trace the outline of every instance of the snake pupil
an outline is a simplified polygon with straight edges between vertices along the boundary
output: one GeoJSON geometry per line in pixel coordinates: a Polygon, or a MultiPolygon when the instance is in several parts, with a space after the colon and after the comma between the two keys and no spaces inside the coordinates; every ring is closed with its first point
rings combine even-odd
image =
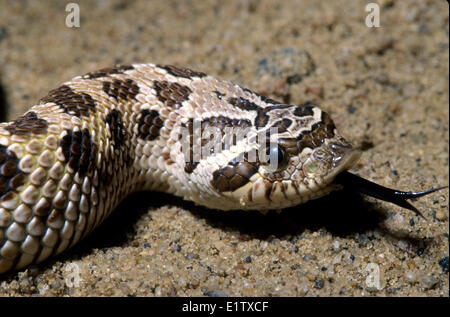
{"type": "Polygon", "coordinates": [[[277,165],[276,169],[278,170],[284,165],[285,157],[284,152],[281,147],[277,145],[278,146],[271,146],[267,148],[266,153],[266,159],[269,164],[271,163],[271,158],[277,158],[277,165]]]}

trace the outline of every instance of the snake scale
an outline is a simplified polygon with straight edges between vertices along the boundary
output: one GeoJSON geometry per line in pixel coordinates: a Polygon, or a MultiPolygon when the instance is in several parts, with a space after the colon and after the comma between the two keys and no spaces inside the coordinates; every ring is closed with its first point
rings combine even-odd
{"type": "Polygon", "coordinates": [[[438,189],[415,193],[395,191],[380,186],[346,172],[361,156],[338,132],[329,115],[312,103],[296,106],[278,102],[226,81],[222,81],[198,71],[168,65],[134,64],[103,69],[76,77],[51,91],[26,113],[14,121],[0,124],[0,273],[38,263],[71,247],[97,227],[126,196],[135,191],[154,190],[173,194],[207,207],[221,210],[252,209],[263,211],[294,206],[325,195],[333,190],[348,186],[358,191],[418,212],[406,199],[424,195],[438,189]],[[245,133],[239,137],[228,132],[238,128],[245,133]],[[275,130],[276,141],[263,134],[275,130]]]}

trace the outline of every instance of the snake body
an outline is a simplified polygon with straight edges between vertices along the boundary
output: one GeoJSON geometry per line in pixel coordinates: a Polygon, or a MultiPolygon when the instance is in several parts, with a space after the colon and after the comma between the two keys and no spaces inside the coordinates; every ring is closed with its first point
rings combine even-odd
{"type": "Polygon", "coordinates": [[[137,190],[152,190],[170,193],[210,208],[226,210],[239,209],[254,209],[263,211],[293,206],[322,196],[341,186],[332,182],[338,174],[352,166],[359,157],[359,152],[340,136],[328,114],[312,103],[299,106],[284,104],[265,97],[227,81],[223,81],[194,70],[166,65],[135,64],[104,69],[76,77],[51,91],[26,113],[14,121],[0,124],[0,273],[38,263],[71,247],[97,227],[126,196],[137,190]],[[261,150],[255,138],[261,132],[266,132],[276,127],[277,143],[261,150]],[[224,146],[226,137],[219,133],[232,128],[245,129],[243,138],[232,137],[230,147],[224,146]],[[271,153],[278,159],[275,168],[269,168],[271,153]],[[211,135],[196,137],[197,131],[213,131],[211,135]],[[206,153],[195,160],[196,148],[206,153]],[[256,149],[256,158],[250,159],[250,153],[256,149]]]}

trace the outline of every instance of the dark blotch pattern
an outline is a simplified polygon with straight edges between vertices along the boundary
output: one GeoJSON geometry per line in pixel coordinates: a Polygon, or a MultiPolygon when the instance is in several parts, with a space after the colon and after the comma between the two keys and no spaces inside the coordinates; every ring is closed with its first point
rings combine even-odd
{"type": "Polygon", "coordinates": [[[185,169],[184,167],[185,172],[189,174],[193,172],[196,168],[199,163],[200,162],[189,162],[185,164],[185,169]]]}
{"type": "Polygon", "coordinates": [[[146,110],[141,111],[139,115],[137,120],[138,124],[138,137],[139,137],[147,141],[151,141],[156,139],[159,135],[159,131],[163,126],[164,122],[160,117],[158,112],[154,110],[146,110]]]}
{"type": "Polygon", "coordinates": [[[14,153],[9,152],[5,146],[0,145],[0,201],[8,200],[8,193],[16,190],[25,183],[26,178],[24,174],[20,169],[18,165],[19,161],[14,153]]]}
{"type": "MultiPolygon", "coordinates": [[[[201,130],[196,133],[202,137],[201,141],[202,151],[203,154],[203,147],[208,146],[212,151],[216,148],[214,146],[210,146],[209,142],[215,142],[214,138],[215,136],[214,131],[219,130],[223,132],[225,128],[241,128],[245,129],[251,126],[251,122],[246,119],[231,119],[227,117],[221,116],[217,116],[203,119],[200,124],[201,130]],[[208,134],[203,134],[204,130],[215,129],[217,130],[209,130],[214,133],[208,134]]],[[[188,161],[185,166],[185,171],[188,173],[192,173],[195,169],[199,162],[194,162],[193,154],[194,130],[193,132],[194,125],[194,121],[192,118],[186,123],[182,123],[183,128],[187,129],[189,136],[190,157],[188,161]]],[[[236,135],[234,133],[233,138],[228,146],[235,145],[237,141],[236,135]]],[[[222,143],[219,151],[224,150],[227,144],[222,143]]],[[[220,152],[210,152],[210,155],[219,153],[220,152]]]]}
{"type": "Polygon", "coordinates": [[[36,112],[31,111],[15,120],[14,122],[4,128],[12,134],[23,135],[39,134],[37,135],[45,134],[47,131],[48,124],[46,120],[38,118],[36,112]]]}
{"type": "Polygon", "coordinates": [[[176,83],[170,83],[166,81],[154,81],[154,88],[156,91],[158,99],[168,107],[175,109],[181,108],[181,103],[189,98],[189,95],[193,92],[189,87],[176,83]]]}
{"type": "Polygon", "coordinates": [[[134,100],[136,95],[139,93],[139,88],[134,81],[130,79],[122,80],[114,79],[112,82],[108,81],[103,82],[103,91],[109,96],[113,98],[117,101],[121,99],[125,101],[134,100]]]}
{"type": "Polygon", "coordinates": [[[300,153],[297,144],[297,140],[294,138],[280,138],[278,141],[278,143],[290,157],[297,155],[300,153]]]}
{"type": "Polygon", "coordinates": [[[229,98],[228,101],[229,103],[238,108],[243,110],[252,111],[256,111],[262,109],[261,107],[250,101],[244,98],[238,97],[240,98],[229,98]]]}
{"type": "Polygon", "coordinates": [[[259,163],[251,163],[244,161],[239,162],[231,161],[224,167],[217,170],[213,172],[213,178],[211,181],[211,186],[219,192],[233,191],[243,186],[248,183],[250,178],[257,172],[259,167],[259,163]]]}
{"type": "Polygon", "coordinates": [[[262,108],[259,110],[255,119],[255,126],[259,128],[261,127],[265,127],[268,123],[269,117],[268,113],[271,111],[281,109],[285,109],[293,107],[292,105],[280,104],[279,105],[269,106],[265,108],[262,108]]]}
{"type": "Polygon", "coordinates": [[[103,77],[107,77],[112,74],[121,74],[128,70],[130,70],[134,69],[134,67],[130,65],[121,65],[111,68],[105,68],[92,72],[90,72],[83,76],[84,78],[91,79],[99,78],[103,77]]]}
{"type": "Polygon", "coordinates": [[[123,143],[125,139],[126,135],[126,131],[123,125],[122,119],[122,115],[118,110],[114,109],[109,112],[105,118],[105,122],[107,123],[109,127],[111,132],[112,138],[116,147],[120,147],[123,143]]]}
{"type": "Polygon", "coordinates": [[[287,130],[290,126],[292,124],[292,120],[285,118],[283,119],[278,121],[271,126],[274,127],[278,128],[278,133],[282,133],[287,131],[287,130]]]}
{"type": "MultiPolygon", "coordinates": [[[[255,121],[255,126],[258,128],[266,126],[268,122],[269,118],[268,113],[273,110],[282,109],[293,107],[292,105],[282,104],[277,102],[270,99],[264,99],[264,101],[269,103],[274,104],[273,106],[261,107],[250,101],[244,98],[241,97],[237,98],[228,98],[228,102],[234,106],[240,109],[248,111],[257,111],[257,115],[255,121]],[[269,100],[270,102],[266,101],[269,100]]],[[[262,98],[264,96],[257,95],[262,98]]],[[[250,92],[252,91],[246,90],[250,92]]]]}
{"type": "Polygon", "coordinates": [[[298,117],[312,116],[314,115],[313,110],[313,108],[316,106],[310,102],[308,102],[304,104],[304,105],[296,107],[294,111],[294,115],[298,117]]]}
{"type": "Polygon", "coordinates": [[[88,172],[92,172],[95,166],[97,151],[96,145],[92,141],[89,130],[84,128],[82,131],[78,131],[74,132],[70,130],[66,130],[67,134],[60,141],[60,145],[68,165],[75,173],[79,172],[80,176],[85,176],[88,172]]]}
{"type": "MultiPolygon", "coordinates": [[[[251,127],[251,122],[246,119],[231,119],[227,117],[222,116],[213,117],[207,118],[201,121],[201,131],[202,135],[201,146],[206,146],[210,142],[214,142],[215,131],[224,133],[226,128],[234,128],[233,134],[232,145],[236,145],[237,140],[236,135],[239,128],[245,129],[251,127]],[[203,131],[211,131],[212,133],[208,136],[207,134],[203,135],[203,131]]],[[[224,141],[222,144],[221,150],[225,149],[225,145],[224,141]]],[[[192,150],[192,141],[190,141],[191,148],[192,150]]],[[[191,137],[192,140],[192,134],[191,137]]],[[[221,140],[222,141],[226,140],[221,140]]]]}
{"type": "Polygon", "coordinates": [[[227,117],[223,116],[219,116],[215,117],[206,118],[201,122],[201,126],[202,130],[205,129],[212,127],[218,128],[218,129],[222,130],[226,127],[231,127],[235,128],[238,127],[242,128],[246,128],[251,126],[251,122],[249,120],[245,119],[231,119],[227,117]]]}
{"type": "Polygon", "coordinates": [[[335,126],[329,115],[325,112],[322,112],[321,121],[314,124],[311,131],[302,133],[297,138],[297,145],[300,153],[304,147],[308,147],[313,149],[322,145],[325,139],[334,137],[334,132],[335,126]]]}
{"type": "Polygon", "coordinates": [[[208,75],[204,73],[192,70],[188,68],[172,66],[173,65],[157,65],[157,67],[159,67],[166,70],[166,71],[172,75],[177,77],[181,77],[185,78],[192,79],[192,77],[204,77],[208,75]]]}
{"type": "Polygon", "coordinates": [[[63,85],[58,88],[51,90],[47,96],[38,101],[42,104],[48,103],[52,102],[60,106],[67,113],[79,117],[83,116],[88,117],[95,112],[96,106],[95,101],[89,94],[83,93],[77,93],[72,90],[69,86],[63,85]]]}

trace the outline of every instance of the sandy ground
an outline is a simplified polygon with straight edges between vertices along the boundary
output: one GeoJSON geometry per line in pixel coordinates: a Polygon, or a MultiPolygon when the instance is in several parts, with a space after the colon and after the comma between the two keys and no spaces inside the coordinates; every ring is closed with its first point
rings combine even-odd
{"type": "MultiPolygon", "coordinates": [[[[381,28],[368,28],[365,24],[365,1],[80,1],[81,27],[73,29],[65,27],[65,5],[63,1],[0,1],[0,116],[3,120],[15,118],[51,89],[74,76],[117,63],[153,62],[187,66],[235,82],[276,99],[295,104],[311,99],[331,114],[341,133],[365,153],[353,172],[383,185],[403,190],[418,190],[449,184],[449,73],[449,26],[448,5],[443,1],[380,1],[381,28]]],[[[97,231],[77,247],[41,265],[0,277],[0,296],[299,296],[449,296],[449,216],[448,193],[446,189],[413,202],[425,214],[426,220],[393,205],[345,192],[337,192],[324,198],[285,211],[264,216],[256,212],[218,212],[199,208],[171,196],[154,193],[137,194],[125,201],[97,231]]]]}

